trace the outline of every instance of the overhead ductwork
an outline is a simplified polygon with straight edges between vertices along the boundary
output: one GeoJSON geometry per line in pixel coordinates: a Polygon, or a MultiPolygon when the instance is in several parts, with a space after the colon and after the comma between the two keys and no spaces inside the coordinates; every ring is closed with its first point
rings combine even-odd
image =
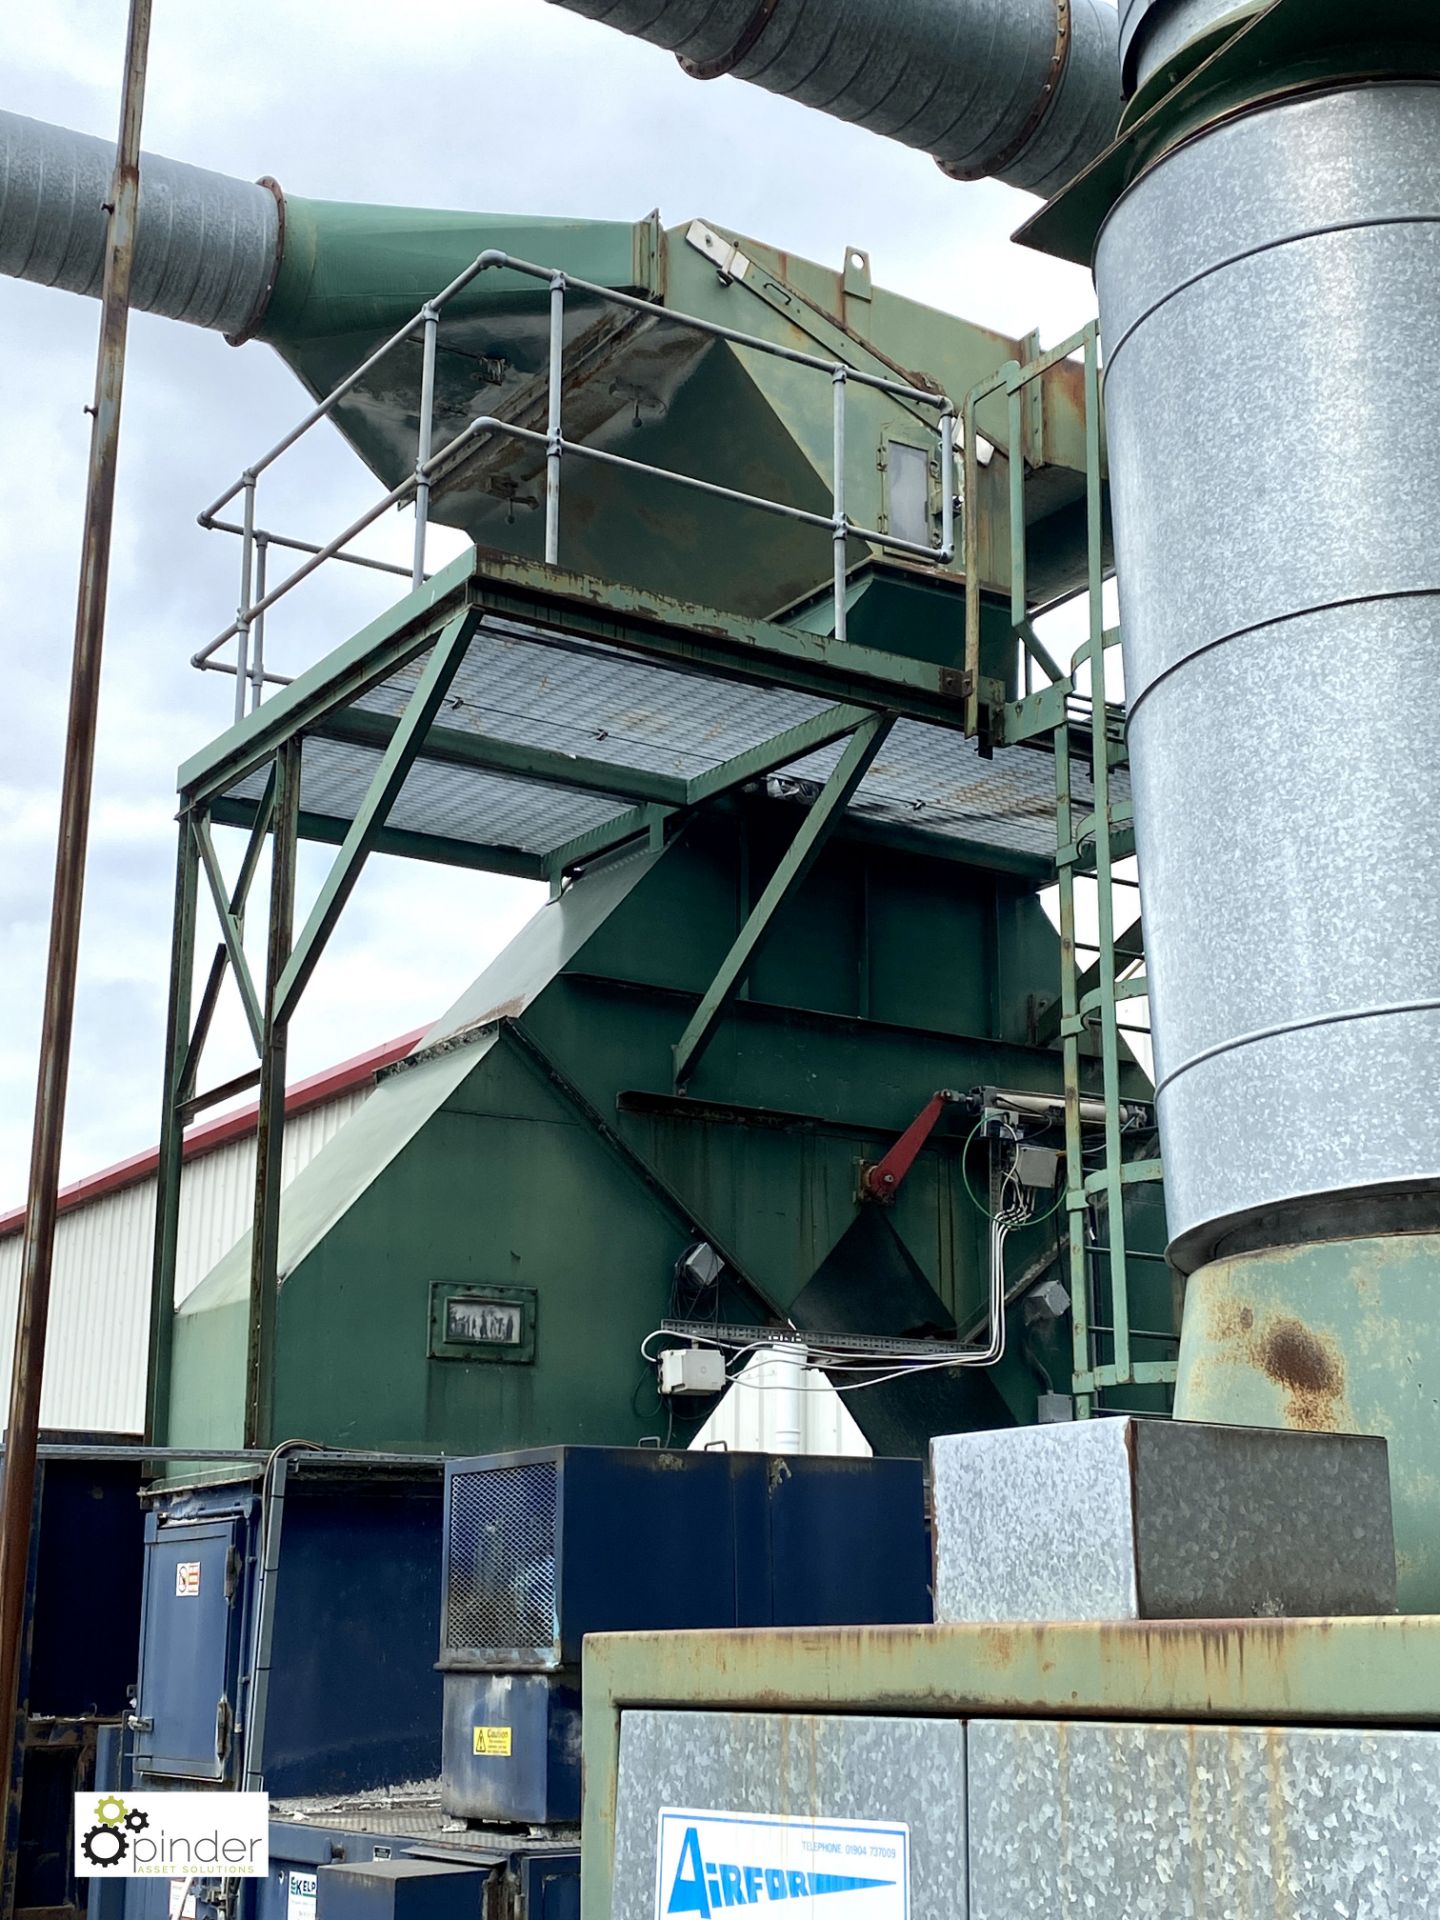
{"type": "MultiPolygon", "coordinates": [[[[148,153],[142,156],[138,228],[132,286],[132,306],[242,338],[253,329],[264,309],[278,269],[283,232],[278,191],[148,153]]],[[[103,276],[107,201],[114,167],[115,143],[0,110],[0,274],[98,298],[103,276]]]]}
{"type": "Polygon", "coordinates": [[[675,53],[688,73],[703,79],[729,74],[934,156],[946,172],[959,179],[994,177],[1036,194],[1054,193],[1100,153],[1113,136],[1120,109],[1117,14],[1104,0],[850,0],[843,6],[832,0],[553,0],[557,4],[675,53]]]}
{"type": "Polygon", "coordinates": [[[1187,50],[1198,50],[1219,27],[1236,28],[1255,12],[1261,0],[1119,0],[1119,53],[1126,96],[1146,85],[1163,67],[1187,50]]]}

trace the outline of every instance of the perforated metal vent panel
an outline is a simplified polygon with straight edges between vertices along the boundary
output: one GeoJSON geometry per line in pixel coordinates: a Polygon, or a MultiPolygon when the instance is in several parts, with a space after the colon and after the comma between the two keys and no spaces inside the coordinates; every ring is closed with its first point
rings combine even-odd
{"type": "Polygon", "coordinates": [[[445,1650],[452,1653],[527,1652],[548,1656],[555,1643],[557,1470],[554,1462],[538,1461],[452,1476],[448,1520],[448,1569],[445,1616],[445,1650]]]}

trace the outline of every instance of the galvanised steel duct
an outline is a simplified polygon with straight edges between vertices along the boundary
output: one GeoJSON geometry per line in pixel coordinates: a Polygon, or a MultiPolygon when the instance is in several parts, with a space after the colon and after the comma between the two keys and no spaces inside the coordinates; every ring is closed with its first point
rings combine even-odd
{"type": "Polygon", "coordinates": [[[1363,1196],[1435,1193],[1440,1171],[1440,834],[1434,817],[1440,717],[1440,85],[1393,82],[1281,97],[1195,133],[1140,177],[1110,215],[1097,253],[1133,768],[1168,1209],[1177,1258],[1191,1268],[1239,1231],[1248,1245],[1300,1240],[1316,1207],[1363,1196]]]}
{"type": "MultiPolygon", "coordinates": [[[[1182,1418],[1386,1433],[1390,1439],[1402,1608],[1440,1609],[1440,1332],[1433,1299],[1440,1258],[1440,315],[1440,45],[1382,43],[1356,11],[1352,42],[1308,43],[1309,15],[1298,5],[1267,15],[1270,46],[1290,34],[1284,58],[1237,53],[1151,144],[1102,228],[1095,261],[1106,353],[1106,404],[1135,809],[1172,1259],[1189,1275],[1175,1409],[1182,1418]]],[[[1128,83],[1138,86],[1187,49],[1176,38],[1236,20],[1235,8],[1193,0],[1136,0],[1124,10],[1128,83]]]]}
{"type": "Polygon", "coordinates": [[[730,74],[928,153],[956,179],[994,177],[1037,194],[1055,192],[1101,152],[1113,136],[1120,109],[1116,12],[1102,0],[589,0],[554,0],[557,4],[669,50],[698,79],[730,74]]]}
{"type": "MultiPolygon", "coordinates": [[[[141,159],[141,189],[132,292],[132,306],[244,338],[263,311],[279,266],[282,226],[278,191],[147,153],[141,159]]],[[[114,143],[0,111],[0,274],[98,297],[103,273],[106,201],[114,163],[114,143]]]]}

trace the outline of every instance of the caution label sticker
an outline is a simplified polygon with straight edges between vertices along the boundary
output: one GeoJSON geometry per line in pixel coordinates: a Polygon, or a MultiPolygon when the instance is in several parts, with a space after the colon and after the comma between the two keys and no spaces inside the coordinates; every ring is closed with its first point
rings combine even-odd
{"type": "Polygon", "coordinates": [[[177,1563],[175,1574],[175,1593],[177,1597],[198,1597],[200,1591],[201,1563],[197,1561],[177,1563]]]}
{"type": "Polygon", "coordinates": [[[473,1752],[476,1756],[489,1757],[510,1757],[512,1752],[512,1730],[510,1726],[498,1726],[476,1725],[473,1730],[473,1752]]]}

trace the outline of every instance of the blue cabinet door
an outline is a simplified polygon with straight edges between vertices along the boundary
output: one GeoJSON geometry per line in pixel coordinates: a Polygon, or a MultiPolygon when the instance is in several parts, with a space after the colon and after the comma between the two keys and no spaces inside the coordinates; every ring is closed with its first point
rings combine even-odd
{"type": "Polygon", "coordinates": [[[245,1522],[226,1519],[158,1527],[147,1540],[135,1759],[137,1772],[212,1782],[229,1780],[232,1772],[245,1586],[245,1522]]]}

